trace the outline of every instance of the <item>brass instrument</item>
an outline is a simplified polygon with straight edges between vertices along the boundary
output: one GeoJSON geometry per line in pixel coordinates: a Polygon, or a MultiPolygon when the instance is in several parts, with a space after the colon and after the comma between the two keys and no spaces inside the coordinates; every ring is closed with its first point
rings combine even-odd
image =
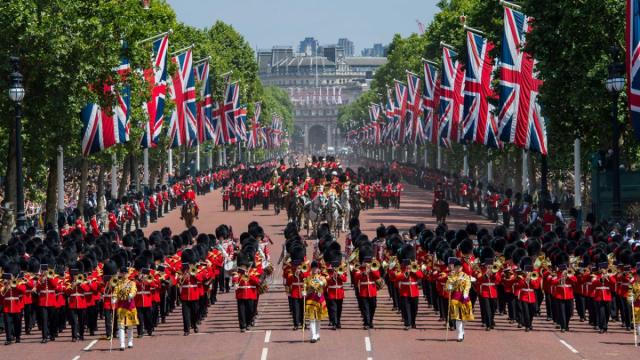
{"type": "Polygon", "coordinates": [[[152,274],[148,274],[144,277],[144,281],[148,283],[150,283],[154,281],[155,279],[153,275],[152,274]]]}
{"type": "Polygon", "coordinates": [[[47,278],[54,278],[56,275],[55,271],[53,271],[55,270],[50,268],[50,269],[47,270],[46,275],[47,278]]]}
{"type": "Polygon", "coordinates": [[[494,273],[498,273],[502,268],[501,264],[495,263],[491,266],[491,272],[494,273]]]}
{"type": "Polygon", "coordinates": [[[379,270],[381,265],[379,261],[376,259],[375,259],[371,262],[370,269],[372,271],[377,271],[379,270]]]}
{"type": "Polygon", "coordinates": [[[119,280],[118,277],[114,276],[112,277],[111,277],[108,283],[110,287],[115,288],[118,284],[119,280]]]}
{"type": "Polygon", "coordinates": [[[74,278],[74,283],[76,284],[80,284],[86,282],[86,276],[83,274],[76,274],[74,278]]]}
{"type": "Polygon", "coordinates": [[[305,273],[308,272],[309,268],[309,264],[307,262],[303,262],[298,268],[298,271],[305,273]]]}
{"type": "Polygon", "coordinates": [[[617,267],[614,265],[609,265],[607,269],[606,270],[606,275],[611,276],[615,275],[618,271],[617,267]]]}
{"type": "Polygon", "coordinates": [[[346,265],[345,263],[341,263],[336,270],[336,272],[340,275],[341,275],[345,273],[347,269],[346,270],[346,265]]]}
{"type": "Polygon", "coordinates": [[[197,265],[193,264],[189,266],[189,268],[188,272],[190,276],[196,276],[198,272],[198,268],[197,265]]]}
{"type": "Polygon", "coordinates": [[[348,259],[348,262],[351,263],[357,260],[358,260],[359,256],[359,249],[355,249],[350,255],[348,259]]]}
{"type": "Polygon", "coordinates": [[[10,283],[10,287],[14,289],[19,285],[17,284],[19,284],[17,279],[13,278],[12,278],[9,283],[10,283]]]}
{"type": "Polygon", "coordinates": [[[529,275],[529,279],[532,281],[536,281],[539,277],[540,275],[536,272],[530,272],[529,275]]]}
{"type": "Polygon", "coordinates": [[[411,263],[409,267],[411,272],[413,273],[417,273],[420,269],[420,268],[419,264],[415,261],[411,262],[411,263]]]}
{"type": "Polygon", "coordinates": [[[574,269],[573,268],[569,268],[567,271],[567,276],[574,276],[576,273],[574,269]]]}

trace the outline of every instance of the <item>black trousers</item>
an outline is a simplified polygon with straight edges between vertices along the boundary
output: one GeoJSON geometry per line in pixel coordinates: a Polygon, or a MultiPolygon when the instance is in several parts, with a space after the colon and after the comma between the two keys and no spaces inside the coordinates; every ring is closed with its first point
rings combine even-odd
{"type": "Polygon", "coordinates": [[[191,301],[182,300],[181,303],[182,307],[183,327],[184,332],[189,332],[190,328],[197,329],[198,302],[199,300],[191,301]]]}
{"type": "Polygon", "coordinates": [[[304,306],[303,299],[301,298],[293,298],[292,296],[292,314],[294,327],[298,327],[302,325],[304,321],[303,316],[304,306]]]}
{"type": "Polygon", "coordinates": [[[576,294],[575,297],[575,301],[576,311],[578,315],[581,320],[585,319],[586,315],[586,304],[585,297],[582,295],[576,294]]]}
{"type": "Polygon", "coordinates": [[[595,306],[595,302],[594,302],[592,297],[586,297],[586,308],[588,313],[589,323],[592,326],[597,326],[597,312],[595,306]]]}
{"type": "Polygon", "coordinates": [[[608,330],[608,324],[611,313],[611,302],[607,301],[599,301],[595,302],[598,313],[598,328],[601,330],[608,330]]]}
{"type": "Polygon", "coordinates": [[[113,310],[103,310],[104,319],[105,323],[105,335],[108,337],[114,337],[115,335],[115,330],[117,327],[117,325],[114,320],[114,314],[113,310]]]}
{"type": "Polygon", "coordinates": [[[624,298],[617,296],[616,297],[618,300],[618,306],[620,310],[621,316],[621,321],[622,321],[625,328],[632,328],[633,325],[631,304],[624,298]]]}
{"type": "Polygon", "coordinates": [[[229,200],[223,200],[223,211],[228,211],[229,205],[229,200]]]}
{"type": "Polygon", "coordinates": [[[520,324],[526,328],[531,328],[532,326],[532,322],[533,318],[536,313],[536,303],[530,303],[519,301],[521,310],[521,317],[520,324]]]}
{"type": "Polygon", "coordinates": [[[403,314],[404,326],[416,326],[416,320],[418,309],[418,297],[406,297],[402,296],[398,299],[400,299],[400,307],[403,314]]]}
{"type": "Polygon", "coordinates": [[[42,333],[42,339],[48,339],[54,336],[57,332],[57,328],[55,316],[55,307],[38,307],[39,311],[40,324],[42,333]]]}
{"type": "Polygon", "coordinates": [[[377,304],[377,297],[361,297],[362,309],[364,324],[370,327],[373,325],[373,321],[377,304]]]}
{"type": "Polygon", "coordinates": [[[511,218],[509,212],[502,212],[503,218],[503,224],[506,229],[509,229],[510,225],[510,220],[511,218]]]}
{"type": "Polygon", "coordinates": [[[6,339],[8,341],[18,340],[21,338],[22,324],[22,313],[4,313],[4,323],[6,339]]]}
{"type": "Polygon", "coordinates": [[[85,324],[86,316],[86,309],[70,309],[70,318],[71,322],[72,338],[76,339],[84,337],[85,324]]]}
{"type": "Polygon", "coordinates": [[[86,323],[87,327],[89,330],[91,335],[93,335],[97,329],[98,313],[98,309],[97,305],[87,307],[86,312],[87,319],[86,323]]]}
{"type": "Polygon", "coordinates": [[[557,305],[557,311],[558,309],[557,318],[558,322],[561,328],[562,329],[569,330],[569,325],[570,319],[573,313],[573,300],[556,300],[555,301],[557,305]]]}
{"type": "Polygon", "coordinates": [[[143,331],[147,331],[147,334],[151,335],[153,331],[152,312],[152,307],[138,307],[137,310],[138,321],[137,332],[138,336],[143,335],[143,331]]]}
{"type": "Polygon", "coordinates": [[[341,316],[342,312],[343,300],[341,299],[339,300],[335,300],[327,299],[327,305],[329,316],[330,324],[335,325],[341,325],[341,316]]]}
{"type": "Polygon", "coordinates": [[[34,308],[35,308],[33,304],[25,304],[24,307],[23,313],[25,326],[25,330],[28,334],[29,333],[33,327],[34,319],[34,312],[35,312],[34,308]]]}
{"type": "Polygon", "coordinates": [[[507,308],[508,316],[509,320],[516,320],[516,302],[515,295],[512,293],[505,293],[505,303],[507,308]]]}
{"type": "Polygon", "coordinates": [[[243,299],[237,299],[238,318],[239,324],[240,329],[246,329],[251,322],[253,317],[254,307],[255,300],[243,299]]]}
{"type": "Polygon", "coordinates": [[[497,303],[496,299],[480,297],[480,306],[481,316],[482,322],[484,327],[490,327],[495,326],[495,320],[494,322],[495,312],[497,307],[497,303]]]}

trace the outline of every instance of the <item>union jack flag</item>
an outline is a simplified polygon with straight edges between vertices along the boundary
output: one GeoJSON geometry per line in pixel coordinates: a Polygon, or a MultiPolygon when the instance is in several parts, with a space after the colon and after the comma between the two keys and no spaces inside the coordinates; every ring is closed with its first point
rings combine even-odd
{"type": "Polygon", "coordinates": [[[440,91],[440,113],[439,128],[441,143],[446,146],[450,146],[452,142],[458,142],[460,138],[460,133],[459,126],[462,118],[464,106],[464,99],[463,97],[465,72],[464,67],[457,59],[458,54],[454,51],[446,47],[443,47],[443,66],[441,78],[440,91]]]}
{"type": "Polygon", "coordinates": [[[422,105],[422,100],[419,94],[421,77],[407,71],[408,96],[407,105],[407,117],[410,121],[410,132],[411,136],[410,143],[415,144],[422,141],[423,133],[423,127],[421,123],[422,105]]]}
{"type": "Polygon", "coordinates": [[[236,133],[238,137],[238,141],[245,142],[247,141],[246,119],[247,117],[247,106],[242,104],[236,111],[234,115],[236,126],[236,133]]]}
{"type": "Polygon", "coordinates": [[[151,99],[142,107],[148,116],[148,120],[144,124],[144,134],[141,141],[142,148],[151,148],[157,145],[162,128],[163,123],[165,95],[167,90],[167,65],[169,41],[168,35],[153,42],[152,50],[153,52],[153,62],[151,68],[144,70],[144,77],[149,86],[151,94],[151,99]]]}
{"type": "Polygon", "coordinates": [[[542,81],[538,79],[535,69],[535,61],[530,54],[523,51],[526,34],[531,30],[530,19],[522,13],[509,8],[504,8],[504,30],[500,63],[500,109],[499,113],[500,135],[501,140],[514,144],[519,147],[547,155],[547,139],[544,119],[541,113],[541,108],[537,100],[539,91],[542,81]]]}
{"type": "Polygon", "coordinates": [[[627,0],[627,18],[626,31],[627,61],[626,61],[628,81],[628,96],[632,123],[637,138],[640,138],[640,47],[640,0],[627,0]]]}
{"type": "Polygon", "coordinates": [[[436,113],[439,103],[439,88],[440,82],[438,75],[437,67],[433,64],[425,61],[423,64],[424,70],[424,82],[422,100],[422,110],[424,115],[425,129],[424,129],[426,141],[430,142],[435,145],[438,144],[438,120],[436,113]]]}
{"type": "Polygon", "coordinates": [[[248,142],[247,147],[251,149],[256,148],[260,146],[260,141],[259,132],[260,124],[261,106],[261,102],[257,102],[255,105],[254,115],[251,120],[251,130],[249,133],[249,138],[248,142]]]}
{"type": "Polygon", "coordinates": [[[395,124],[395,106],[392,94],[391,93],[391,89],[387,87],[387,102],[385,108],[385,116],[387,120],[385,126],[383,134],[383,141],[388,144],[394,144],[395,142],[394,138],[395,124]]]}
{"type": "Polygon", "coordinates": [[[223,144],[235,144],[237,141],[236,126],[235,119],[236,111],[239,107],[239,86],[238,82],[234,82],[227,85],[225,91],[225,96],[223,105],[221,109],[222,113],[222,117],[220,122],[223,139],[223,144]]]}
{"type": "Polygon", "coordinates": [[[380,114],[381,110],[379,104],[371,104],[369,107],[369,111],[370,119],[373,131],[373,137],[372,142],[378,146],[381,142],[381,131],[380,124],[378,121],[380,114]]]}
{"type": "Polygon", "coordinates": [[[500,142],[497,136],[497,122],[494,114],[495,106],[489,102],[489,98],[497,100],[497,95],[491,86],[494,62],[490,55],[494,47],[492,43],[482,36],[471,32],[467,32],[467,61],[464,100],[463,139],[496,148],[500,147],[500,142]]]}
{"type": "Polygon", "coordinates": [[[197,136],[198,132],[195,89],[195,85],[192,56],[192,50],[190,49],[185,52],[172,58],[172,62],[177,65],[177,71],[173,78],[173,88],[176,107],[172,115],[170,130],[171,147],[174,148],[183,145],[190,146],[197,143],[197,136]]]}
{"type": "Polygon", "coordinates": [[[198,137],[199,143],[211,140],[215,140],[215,132],[212,115],[213,108],[212,103],[212,97],[209,74],[210,76],[210,69],[209,62],[205,61],[196,67],[196,76],[198,81],[201,85],[200,94],[201,100],[197,103],[198,111],[197,110],[198,118],[198,137]]]}
{"type": "Polygon", "coordinates": [[[395,83],[395,112],[394,116],[396,120],[397,131],[396,135],[397,143],[400,144],[405,144],[406,129],[406,125],[405,127],[408,106],[407,102],[408,98],[408,93],[407,86],[400,82],[396,80],[395,83]]]}
{"type": "MultiPolygon", "coordinates": [[[[80,115],[83,122],[82,139],[82,153],[85,156],[104,150],[116,144],[125,143],[129,140],[129,124],[130,89],[129,85],[124,84],[119,91],[114,84],[105,84],[103,87],[103,93],[108,96],[112,94],[115,95],[115,107],[103,109],[97,104],[93,103],[87,104],[81,111],[80,115]]],[[[119,66],[115,69],[119,75],[121,81],[125,81],[130,71],[129,61],[126,55],[127,45],[123,42],[121,61],[119,66]]]]}

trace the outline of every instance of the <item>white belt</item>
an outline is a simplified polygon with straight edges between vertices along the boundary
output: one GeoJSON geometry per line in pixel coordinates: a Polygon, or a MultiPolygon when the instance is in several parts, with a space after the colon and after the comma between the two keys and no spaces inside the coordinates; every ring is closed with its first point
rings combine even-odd
{"type": "Polygon", "coordinates": [[[563,285],[555,285],[558,287],[565,287],[563,288],[570,287],[568,288],[572,287],[572,285],[568,285],[567,284],[563,285]]]}
{"type": "Polygon", "coordinates": [[[75,294],[71,294],[68,296],[73,297],[84,296],[84,294],[73,293],[75,294]]]}
{"type": "Polygon", "coordinates": [[[107,298],[111,298],[113,296],[110,294],[103,294],[102,297],[103,299],[107,298]]]}
{"type": "Polygon", "coordinates": [[[136,293],[139,295],[147,295],[151,293],[148,291],[140,291],[136,293]]]}
{"type": "Polygon", "coordinates": [[[331,285],[333,286],[328,286],[329,289],[340,289],[344,287],[341,285],[331,285]]]}
{"type": "Polygon", "coordinates": [[[196,285],[182,285],[181,288],[195,288],[198,286],[196,285]]]}
{"type": "Polygon", "coordinates": [[[298,282],[296,283],[292,283],[292,286],[302,286],[305,284],[303,283],[298,282]]]}
{"type": "Polygon", "coordinates": [[[361,282],[360,285],[371,285],[375,284],[375,282],[361,282]]]}
{"type": "Polygon", "coordinates": [[[630,283],[619,283],[620,286],[630,286],[630,283]]]}
{"type": "Polygon", "coordinates": [[[599,286],[601,287],[596,287],[596,290],[609,290],[610,288],[606,286],[599,286]]]}
{"type": "Polygon", "coordinates": [[[253,289],[257,287],[255,286],[240,286],[236,288],[240,289],[253,289]]]}
{"type": "Polygon", "coordinates": [[[401,282],[403,281],[399,282],[400,285],[417,285],[417,282],[401,282]]]}
{"type": "Polygon", "coordinates": [[[55,290],[44,290],[40,291],[40,294],[53,293],[55,293],[55,290]]]}
{"type": "Polygon", "coordinates": [[[93,295],[93,292],[85,292],[84,294],[85,296],[89,295],[93,295]]]}
{"type": "Polygon", "coordinates": [[[495,283],[484,283],[479,286],[495,286],[495,283]]]}
{"type": "Polygon", "coordinates": [[[8,300],[19,300],[19,297],[6,297],[3,299],[8,300]]]}
{"type": "Polygon", "coordinates": [[[521,291],[529,292],[533,292],[534,290],[535,289],[524,288],[526,289],[521,289],[521,291]]]}

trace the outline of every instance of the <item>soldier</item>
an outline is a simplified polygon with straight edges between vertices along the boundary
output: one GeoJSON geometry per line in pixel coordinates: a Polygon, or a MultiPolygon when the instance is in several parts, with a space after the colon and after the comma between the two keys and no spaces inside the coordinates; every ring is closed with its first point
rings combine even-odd
{"type": "Polygon", "coordinates": [[[418,302],[419,294],[418,283],[423,279],[423,274],[419,266],[416,261],[416,250],[412,245],[406,244],[400,249],[398,258],[400,262],[401,267],[390,274],[398,285],[399,293],[400,308],[403,316],[405,330],[409,330],[409,327],[416,329],[416,318],[418,310],[418,302]]]}
{"type": "Polygon", "coordinates": [[[347,280],[347,267],[342,261],[342,255],[339,243],[334,241],[330,245],[326,247],[323,258],[327,267],[325,274],[325,278],[327,283],[327,305],[330,323],[333,330],[341,328],[341,322],[342,308],[344,297],[344,285],[347,280]]]}
{"type": "Polygon", "coordinates": [[[493,268],[494,260],[494,252],[492,248],[488,247],[484,247],[481,251],[480,256],[480,265],[475,272],[477,290],[480,303],[481,316],[483,325],[487,332],[495,327],[495,315],[497,307],[497,303],[498,293],[497,286],[501,281],[501,273],[493,268]]]}
{"type": "Polygon", "coordinates": [[[232,278],[233,283],[236,287],[236,297],[240,332],[245,332],[251,324],[254,316],[255,303],[258,297],[258,292],[257,287],[260,281],[259,277],[256,273],[250,272],[251,265],[253,261],[248,254],[242,253],[238,256],[237,265],[238,267],[232,278]]]}
{"type": "Polygon", "coordinates": [[[500,204],[500,210],[502,213],[503,221],[503,225],[506,229],[510,229],[511,207],[511,202],[512,190],[508,188],[505,192],[505,195],[500,204]]]}
{"type": "Polygon", "coordinates": [[[304,300],[306,294],[304,292],[304,279],[310,276],[310,268],[305,256],[306,250],[302,244],[300,244],[291,248],[291,268],[288,269],[286,276],[286,283],[291,292],[292,310],[293,321],[294,327],[294,331],[304,324],[303,313],[304,300]]]}
{"type": "Polygon", "coordinates": [[[0,287],[0,297],[2,300],[2,307],[4,315],[4,327],[6,338],[5,345],[9,345],[13,342],[20,343],[21,339],[23,302],[22,299],[26,293],[26,286],[23,279],[18,279],[20,269],[18,264],[13,263],[8,266],[3,276],[3,281],[0,287]]]}
{"type": "Polygon", "coordinates": [[[469,293],[471,288],[471,280],[469,276],[462,271],[462,263],[458,258],[452,257],[448,260],[450,273],[447,279],[446,288],[450,293],[449,312],[449,319],[455,321],[457,333],[457,341],[461,343],[464,339],[464,322],[469,321],[474,319],[469,293]]]}
{"type": "Polygon", "coordinates": [[[157,194],[155,190],[149,197],[148,199],[149,203],[149,221],[154,224],[157,220],[158,208],[156,205],[157,194]]]}
{"type": "Polygon", "coordinates": [[[231,192],[231,185],[227,186],[229,187],[224,187],[223,191],[222,192],[223,207],[223,211],[228,211],[229,205],[230,196],[231,192]]]}
{"type": "Polygon", "coordinates": [[[198,301],[199,299],[198,284],[203,281],[203,274],[197,271],[195,266],[196,260],[196,255],[192,249],[185,249],[181,255],[181,271],[178,275],[178,284],[180,295],[180,301],[182,305],[182,312],[184,336],[190,335],[190,329],[193,329],[195,333],[198,333],[198,301]]]}
{"type": "Polygon", "coordinates": [[[129,272],[129,268],[123,266],[119,272],[119,281],[115,288],[112,299],[116,304],[116,310],[118,322],[118,335],[121,351],[125,351],[125,329],[127,334],[127,339],[126,346],[129,348],[133,348],[133,327],[138,325],[138,321],[137,312],[134,299],[137,292],[136,283],[128,278],[129,272]]]}
{"type": "Polygon", "coordinates": [[[373,252],[371,245],[368,242],[359,246],[359,254],[360,266],[355,270],[354,275],[355,283],[361,303],[361,310],[364,324],[363,327],[366,330],[374,327],[373,321],[377,304],[377,286],[376,281],[380,279],[380,274],[379,270],[372,266],[373,252]]]}
{"type": "Polygon", "coordinates": [[[325,290],[327,286],[327,281],[324,276],[322,276],[318,262],[314,261],[310,264],[311,271],[311,275],[304,280],[305,288],[305,320],[309,320],[311,336],[311,343],[317,342],[320,338],[320,333],[319,335],[321,320],[327,319],[328,315],[326,301],[324,295],[325,290]]]}
{"type": "Polygon", "coordinates": [[[66,284],[65,293],[68,298],[68,308],[70,311],[71,326],[72,334],[72,342],[76,342],[78,339],[82,341],[84,340],[84,334],[86,315],[86,303],[85,292],[90,290],[88,283],[84,274],[84,267],[83,263],[78,261],[75,265],[69,272],[70,277],[68,286],[66,284]]]}
{"type": "Polygon", "coordinates": [[[139,227],[144,229],[147,225],[147,211],[143,195],[141,192],[138,192],[137,197],[137,203],[138,215],[139,221],[138,219],[139,227]]]}

